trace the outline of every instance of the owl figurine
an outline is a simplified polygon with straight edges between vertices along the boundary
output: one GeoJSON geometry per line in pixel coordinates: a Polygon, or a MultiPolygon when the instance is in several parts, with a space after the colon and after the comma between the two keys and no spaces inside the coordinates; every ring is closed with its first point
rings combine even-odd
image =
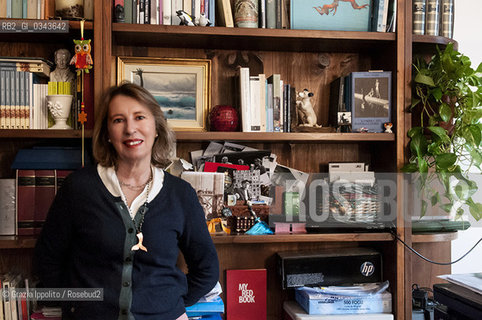
{"type": "Polygon", "coordinates": [[[82,39],[83,40],[73,40],[75,45],[75,53],[70,62],[71,66],[74,63],[77,70],[77,74],[80,75],[82,69],[87,73],[89,73],[89,69],[91,69],[93,63],[92,58],[90,53],[91,49],[90,39],[86,40],[82,39]]]}

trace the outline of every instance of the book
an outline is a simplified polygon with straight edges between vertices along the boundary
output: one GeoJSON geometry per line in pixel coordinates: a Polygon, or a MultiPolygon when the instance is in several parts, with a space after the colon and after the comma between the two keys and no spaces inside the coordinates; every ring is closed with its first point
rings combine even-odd
{"type": "Polygon", "coordinates": [[[274,29],[276,28],[276,24],[277,0],[266,0],[266,27],[270,29],[274,29]]]}
{"type": "Polygon", "coordinates": [[[374,1],[373,6],[373,13],[372,20],[371,31],[376,32],[386,32],[386,27],[388,11],[388,0],[377,0],[379,1],[374,1]]]}
{"type": "Polygon", "coordinates": [[[267,269],[245,269],[243,270],[226,270],[226,319],[229,320],[262,319],[266,319],[267,313],[266,307],[267,305],[266,299],[267,289],[267,269]]]}
{"type": "Polygon", "coordinates": [[[380,72],[355,72],[351,73],[349,78],[351,83],[349,91],[351,108],[352,132],[384,132],[383,123],[390,122],[391,108],[391,71],[382,71],[380,72]]]}
{"type": "Polygon", "coordinates": [[[230,0],[217,0],[218,2],[219,12],[220,22],[220,26],[230,27],[234,27],[233,15],[232,12],[230,0]]]}
{"type": "Polygon", "coordinates": [[[35,183],[34,226],[34,234],[40,234],[41,229],[46,219],[49,210],[55,196],[55,170],[35,170],[35,183]]]}
{"type": "Polygon", "coordinates": [[[260,97],[261,93],[260,86],[260,80],[259,76],[249,76],[249,95],[250,99],[249,108],[250,122],[250,126],[248,131],[253,132],[258,132],[262,131],[261,128],[261,112],[260,97]]]}
{"type": "Polygon", "coordinates": [[[217,296],[212,299],[207,301],[200,301],[193,305],[186,308],[186,313],[188,317],[198,317],[205,316],[213,314],[220,314],[224,313],[224,303],[221,297],[217,296]]]}
{"type": "MultiPolygon", "coordinates": [[[[311,315],[301,308],[301,306],[295,301],[285,301],[283,304],[283,309],[285,313],[285,320],[360,320],[361,316],[356,314],[332,315],[311,315]]],[[[393,320],[394,318],[393,314],[389,313],[375,313],[371,314],[364,314],[363,317],[364,320],[393,320]]]]}
{"type": "Polygon", "coordinates": [[[453,36],[454,20],[454,0],[442,0],[441,13],[441,18],[440,35],[448,38],[452,38],[453,36]]]}
{"type": "Polygon", "coordinates": [[[280,83],[281,79],[279,74],[274,74],[267,78],[267,82],[272,85],[272,95],[273,117],[273,132],[282,132],[281,124],[282,120],[281,119],[281,93],[280,88],[281,90],[280,83]]]}
{"type": "Polygon", "coordinates": [[[0,235],[16,235],[16,222],[16,179],[0,179],[0,235]]]}
{"type": "Polygon", "coordinates": [[[425,33],[425,27],[426,5],[426,1],[428,0],[414,0],[413,3],[412,11],[413,17],[413,34],[422,35],[426,34],[425,33]]]}
{"type": "Polygon", "coordinates": [[[249,72],[249,68],[245,67],[238,67],[237,72],[238,72],[239,92],[239,108],[241,117],[242,129],[243,132],[248,132],[252,131],[251,128],[252,125],[251,120],[251,108],[250,87],[249,72]]]}
{"type": "Polygon", "coordinates": [[[20,61],[0,61],[0,69],[5,70],[12,70],[17,71],[32,72],[37,74],[40,76],[48,78],[50,74],[50,66],[49,66],[45,64],[18,62],[20,61]]]}
{"type": "Polygon", "coordinates": [[[367,0],[354,2],[345,1],[343,2],[334,2],[331,4],[325,4],[321,6],[319,1],[315,0],[291,0],[291,29],[320,30],[358,31],[370,31],[371,1],[367,0]]]}
{"type": "Polygon", "coordinates": [[[440,0],[427,0],[426,9],[426,13],[425,34],[427,35],[438,36],[439,34],[439,30],[440,8],[440,0]]]}
{"type": "Polygon", "coordinates": [[[339,118],[338,116],[340,112],[346,112],[344,100],[345,77],[340,77],[331,82],[330,86],[329,107],[329,125],[333,127],[338,127],[340,124],[338,120],[339,118]]]}
{"type": "Polygon", "coordinates": [[[35,170],[16,170],[16,202],[17,224],[17,235],[34,235],[35,206],[35,170]]]}
{"type": "Polygon", "coordinates": [[[163,17],[162,24],[165,25],[171,25],[172,18],[171,15],[171,1],[169,0],[163,0],[162,5],[162,9],[163,17]]]}

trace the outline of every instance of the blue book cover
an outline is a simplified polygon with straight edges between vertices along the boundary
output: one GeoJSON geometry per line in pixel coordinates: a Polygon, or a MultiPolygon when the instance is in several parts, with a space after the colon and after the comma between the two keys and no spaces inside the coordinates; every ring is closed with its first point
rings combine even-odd
{"type": "Polygon", "coordinates": [[[384,123],[391,122],[391,71],[380,71],[378,72],[354,72],[350,74],[350,99],[352,115],[352,132],[384,132],[384,123]]]}
{"type": "Polygon", "coordinates": [[[209,301],[198,302],[195,304],[191,306],[186,308],[186,312],[189,317],[197,316],[201,316],[205,315],[214,314],[224,313],[224,304],[222,299],[219,296],[209,301]]]}
{"type": "Polygon", "coordinates": [[[291,0],[291,29],[322,30],[355,31],[370,31],[370,23],[372,0],[291,0]]]}
{"type": "MultiPolygon", "coordinates": [[[[20,149],[16,155],[11,168],[14,169],[64,169],[72,170],[82,168],[81,158],[81,148],[55,147],[46,147],[44,148],[20,149]]],[[[86,153],[86,163],[91,164],[90,156],[86,153]]]]}

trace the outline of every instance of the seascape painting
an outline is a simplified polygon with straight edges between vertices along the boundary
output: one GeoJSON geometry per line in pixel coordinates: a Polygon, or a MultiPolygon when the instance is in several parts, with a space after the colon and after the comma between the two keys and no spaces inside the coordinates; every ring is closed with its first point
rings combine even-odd
{"type": "Polygon", "coordinates": [[[166,119],[189,120],[196,120],[196,74],[183,74],[161,73],[145,72],[140,69],[132,73],[132,82],[142,86],[149,91],[160,105],[166,119]]]}
{"type": "Polygon", "coordinates": [[[156,58],[152,57],[118,57],[117,62],[118,73],[117,78],[117,84],[128,81],[141,86],[151,93],[158,103],[170,127],[174,130],[206,131],[207,114],[211,100],[210,92],[211,88],[211,61],[207,59],[156,58]]]}

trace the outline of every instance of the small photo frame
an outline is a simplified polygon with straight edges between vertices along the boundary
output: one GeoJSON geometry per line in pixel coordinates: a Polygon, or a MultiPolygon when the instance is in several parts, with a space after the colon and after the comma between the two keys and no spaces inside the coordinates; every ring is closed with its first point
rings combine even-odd
{"type": "Polygon", "coordinates": [[[211,61],[207,59],[187,59],[144,57],[117,57],[117,83],[128,81],[139,85],[145,88],[152,94],[159,104],[170,126],[174,130],[205,131],[207,115],[211,100],[211,61]]]}
{"type": "Polygon", "coordinates": [[[392,73],[389,71],[380,71],[370,72],[354,72],[350,74],[350,99],[352,123],[352,132],[383,132],[384,128],[383,124],[391,121],[391,83],[392,73]]]}

